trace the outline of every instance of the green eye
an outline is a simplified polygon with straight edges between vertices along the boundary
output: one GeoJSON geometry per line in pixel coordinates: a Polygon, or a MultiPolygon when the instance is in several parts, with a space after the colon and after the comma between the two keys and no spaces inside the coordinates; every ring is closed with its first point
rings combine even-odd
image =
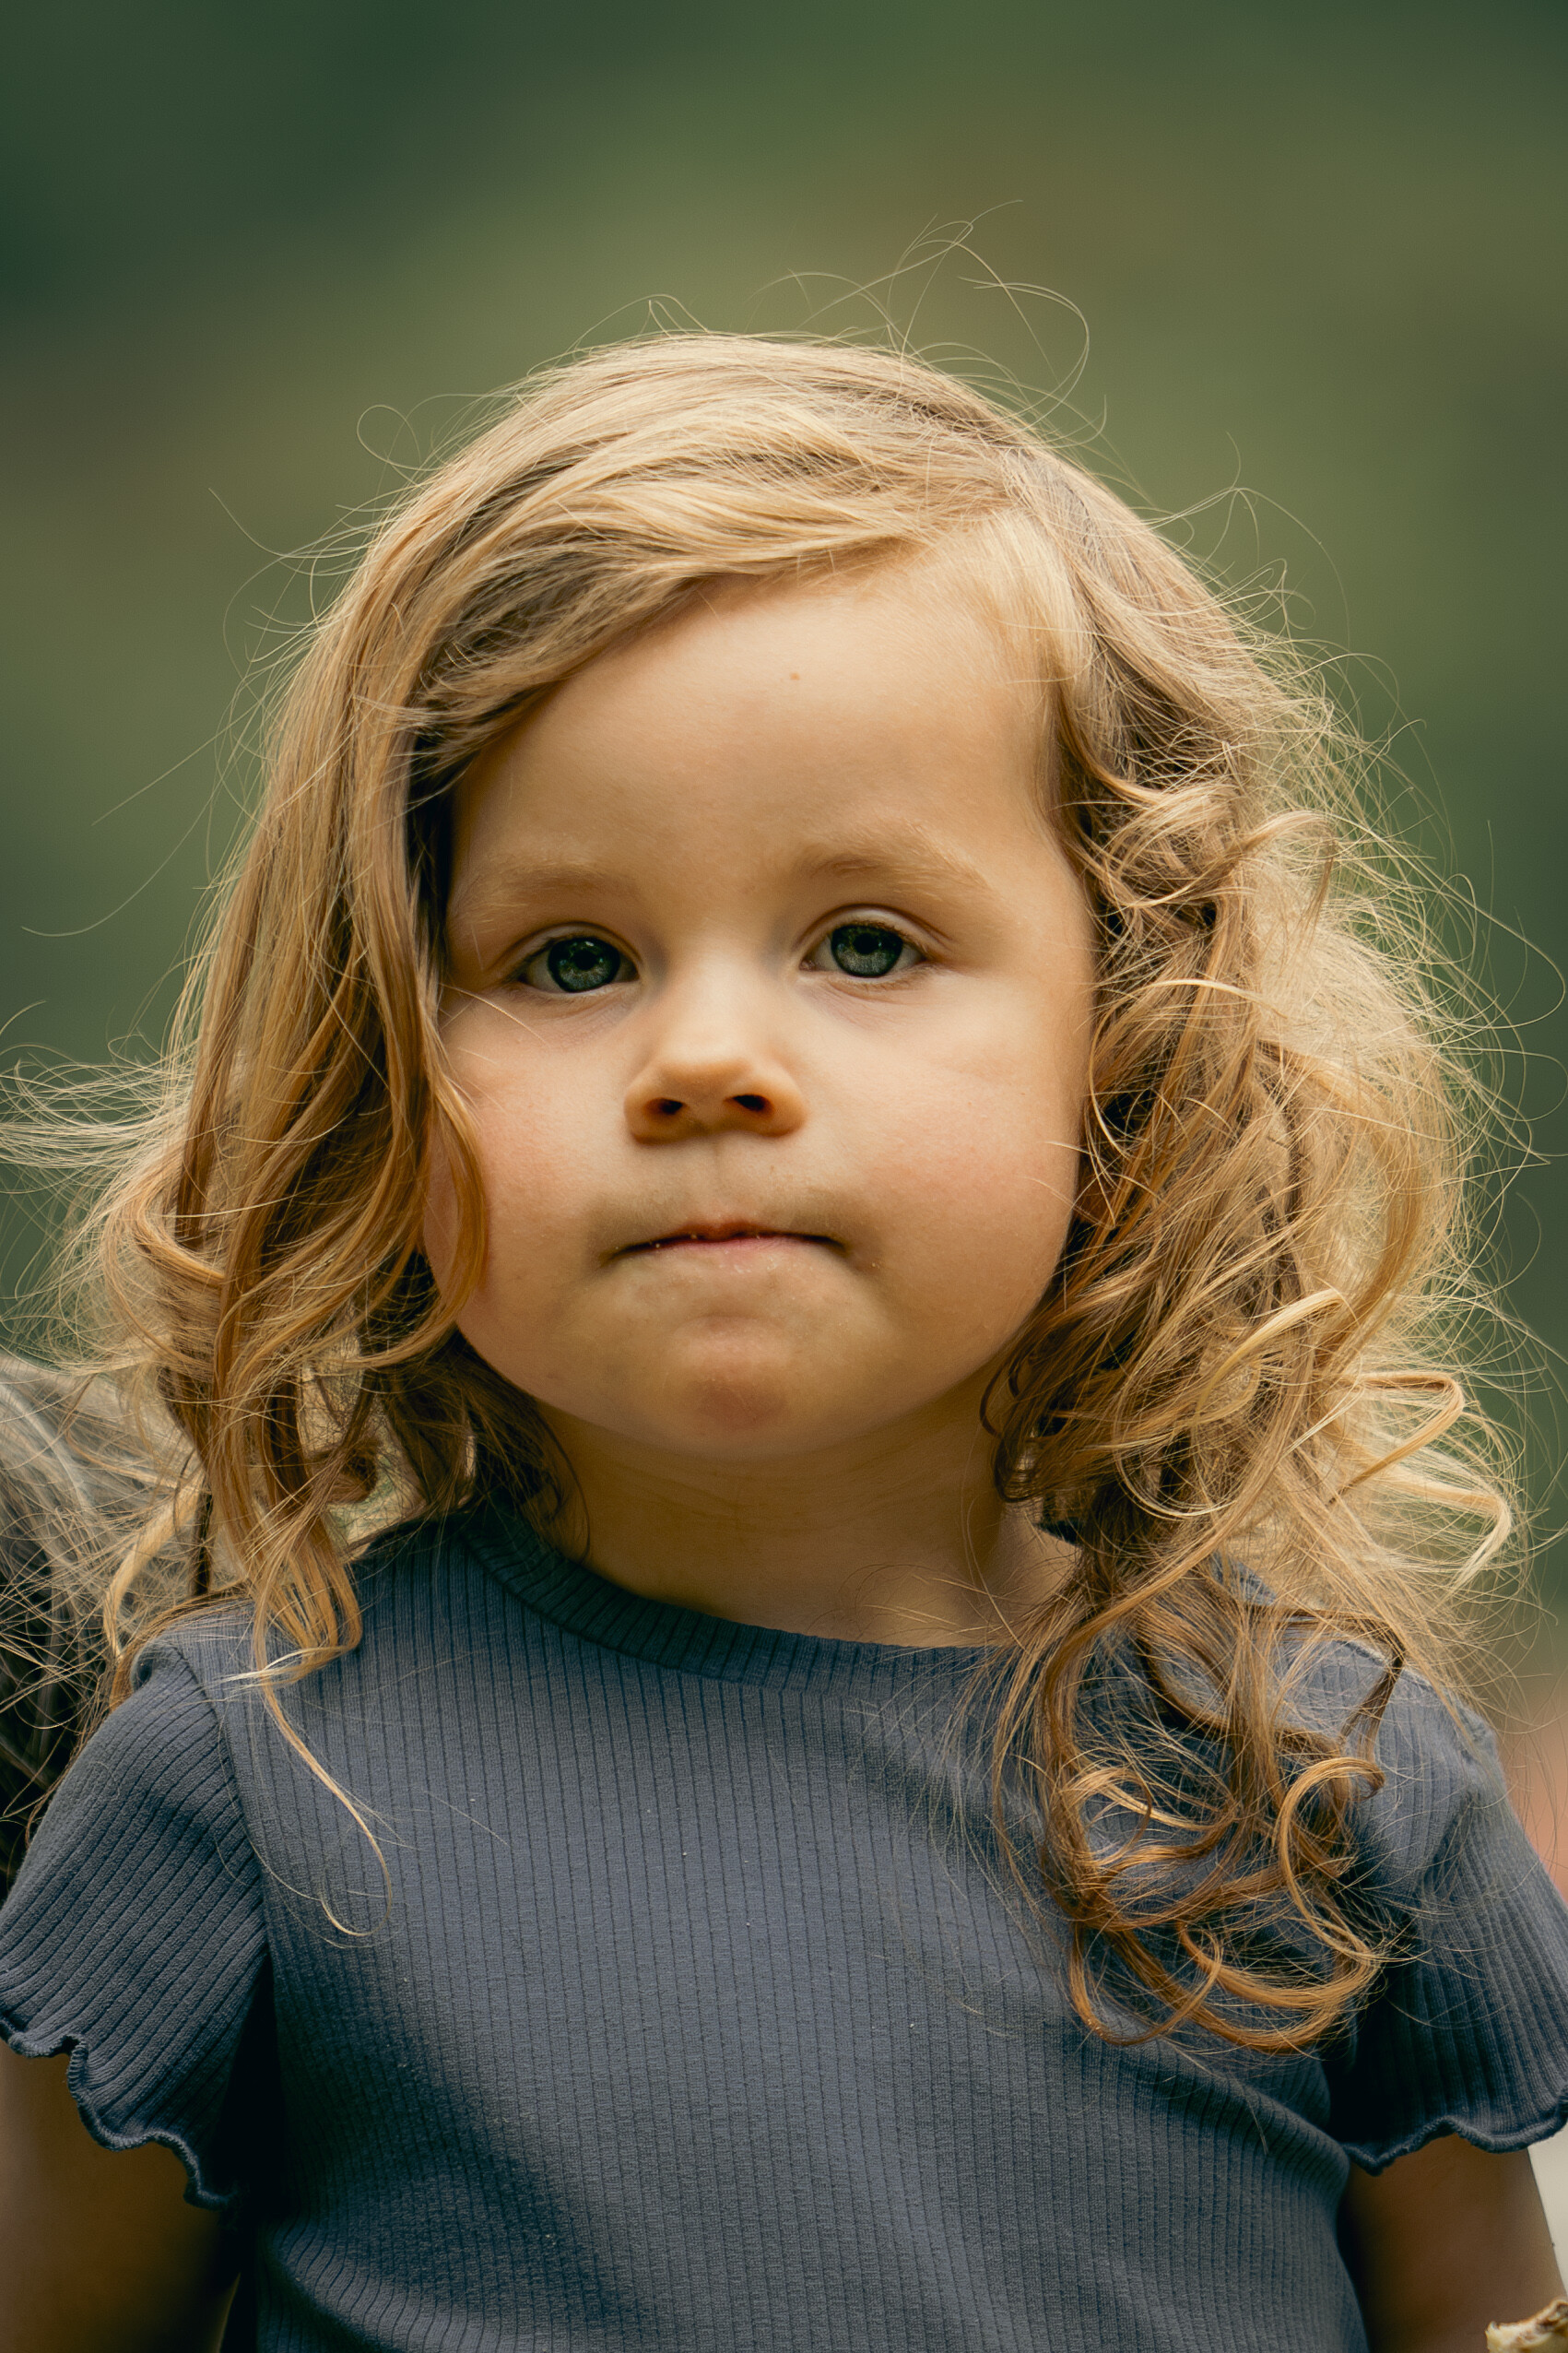
{"type": "Polygon", "coordinates": [[[868,978],[887,976],[898,965],[908,944],[899,933],[886,927],[854,921],[835,928],[829,937],[828,946],[833,961],[840,970],[852,976],[868,978]]]}
{"type": "Polygon", "coordinates": [[[540,959],[529,958],[530,964],[542,961],[556,987],[565,993],[583,993],[601,989],[618,978],[624,960],[620,951],[608,941],[589,934],[562,938],[549,943],[540,959]]]}

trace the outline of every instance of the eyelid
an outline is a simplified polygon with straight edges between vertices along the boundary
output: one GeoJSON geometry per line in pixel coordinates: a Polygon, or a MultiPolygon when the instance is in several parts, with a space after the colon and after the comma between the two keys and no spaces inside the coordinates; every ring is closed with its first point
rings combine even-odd
{"type": "MultiPolygon", "coordinates": [[[[920,964],[938,962],[938,955],[928,937],[907,919],[873,907],[854,906],[835,913],[814,928],[801,959],[803,967],[809,967],[811,959],[824,947],[836,930],[858,926],[890,932],[914,952],[920,964]]],[[[878,983],[905,976],[914,966],[878,976],[878,983]]],[[[847,979],[862,978],[870,986],[870,977],[842,973],[838,976],[847,979]]]]}
{"type": "MultiPolygon", "coordinates": [[[[536,986],[523,979],[526,966],[547,952],[551,946],[560,941],[578,939],[601,940],[615,951],[636,975],[642,970],[637,958],[608,928],[586,923],[564,923],[548,927],[527,937],[521,947],[505,959],[505,980],[527,987],[536,986]]],[[[571,995],[577,992],[554,989],[539,993],[571,995]]],[[[602,994],[602,990],[582,992],[585,994],[602,994]]]]}
{"type": "Polygon", "coordinates": [[[915,924],[911,918],[871,905],[852,905],[819,920],[813,926],[808,940],[808,951],[819,945],[835,930],[851,926],[861,925],[895,933],[925,956],[934,958],[939,952],[929,927],[915,924]]]}

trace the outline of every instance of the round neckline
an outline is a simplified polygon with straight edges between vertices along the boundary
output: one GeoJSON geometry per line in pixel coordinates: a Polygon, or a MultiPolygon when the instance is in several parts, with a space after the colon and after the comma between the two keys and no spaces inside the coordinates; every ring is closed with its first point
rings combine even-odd
{"type": "Polygon", "coordinates": [[[892,1689],[961,1683],[995,1653],[984,1645],[891,1645],[775,1629],[713,1616],[687,1606],[639,1595],[555,1550],[520,1516],[491,1501],[454,1516],[445,1526],[477,1558],[480,1566],[540,1616],[579,1638],[669,1671],[775,1688],[808,1685],[892,1689]]]}

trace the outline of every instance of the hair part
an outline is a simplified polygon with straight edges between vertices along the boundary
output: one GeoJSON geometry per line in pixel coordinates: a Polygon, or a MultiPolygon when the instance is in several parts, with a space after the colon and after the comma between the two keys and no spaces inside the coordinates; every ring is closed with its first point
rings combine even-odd
{"type": "Polygon", "coordinates": [[[484,1261],[485,1211],[464,1105],[444,1066],[438,1019],[453,788],[470,763],[567,677],[719,582],[796,582],[891,562],[952,564],[1036,668],[1055,822],[1095,916],[1099,975],[1080,1200],[1063,1258],[986,1402],[1000,1493],[1073,1531],[1079,1573],[1002,1655],[992,1779],[1001,1850],[1030,1904],[1058,1903],[1073,1926],[1073,1998],[1091,2025],[1113,2032],[1095,1984],[1106,1956],[1149,2005],[1152,2032],[1185,2019],[1267,2049],[1314,2042],[1364,1994],[1388,1947],[1346,1891],[1352,1809],[1374,1783],[1377,1721],[1402,1671],[1456,1684],[1462,1598],[1510,1527],[1491,1441],[1452,1372],[1471,1103],[1339,757],[1330,705],[1145,522],[1022,419],[902,353],[684,334],[606,349],[541,376],[392,514],[305,651],[272,730],[266,797],[186,996],[181,1051],[88,1224],[100,1366],[166,1431],[181,1466],[154,1535],[192,1531],[191,1591],[173,1610],[140,1601],[135,1549],[110,1583],[104,1615],[122,1697],[136,1649],[172,1617],[246,1599],[264,1691],[293,1744],[277,1690],[358,1641],[353,1531],[365,1514],[441,1513],[494,1488],[549,1531],[567,1485],[538,1414],[466,1343],[454,1322],[484,1261]],[[1373,1654],[1365,1698],[1344,1723],[1315,1722],[1301,1696],[1315,1649],[1349,1638],[1373,1654]],[[452,1169],[466,1256],[442,1295],[420,1250],[427,1178],[437,1149],[452,1169]],[[1245,1926],[1272,1904],[1305,1941],[1311,1966],[1261,1959],[1245,1926]],[[1196,1793],[1161,1724],[1219,1742],[1227,1768],[1196,1793]],[[1135,1735],[1103,1703],[1108,1676],[1131,1662],[1153,1709],[1135,1735]],[[1107,1803],[1132,1809],[1119,1845],[1102,1835],[1107,1803]]]}

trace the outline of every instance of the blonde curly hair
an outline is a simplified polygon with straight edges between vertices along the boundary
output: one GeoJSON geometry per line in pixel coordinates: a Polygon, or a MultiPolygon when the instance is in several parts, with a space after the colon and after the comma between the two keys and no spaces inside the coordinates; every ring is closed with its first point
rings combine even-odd
{"type": "MultiPolygon", "coordinates": [[[[354,1511],[441,1512],[497,1486],[548,1530],[563,1494],[537,1414],[465,1343],[454,1322],[484,1259],[485,1214],[463,1104],[444,1067],[439,1019],[452,789],[470,762],[562,679],[719,580],[765,582],[939,554],[1034,647],[1052,802],[1096,922],[1098,999],[1079,1207],[1061,1263],[987,1401],[997,1484],[1076,1543],[1070,1585],[1006,1647],[991,1767],[1002,1851],[1030,1902],[1073,1923],[1072,1993],[1087,2021],[1110,2035],[1101,1963],[1117,1963],[1160,2033],[1184,2019],[1265,2049],[1312,2043],[1364,1994],[1388,1948],[1353,1902],[1351,1814],[1376,1779],[1377,1720],[1408,1664],[1451,1687],[1459,1594],[1508,1533],[1508,1504],[1450,1365],[1469,1109],[1436,1005],[1336,755],[1332,711],[1280,645],[1225,607],[1173,546],[1022,417],[901,352],[683,334],[600,350],[537,378],[391,514],[301,659],[275,723],[266,797],[190,987],[183,1049],[89,1223],[103,1372],[179,1434],[163,1497],[107,1591],[117,1699],[136,1649],[171,1617],[249,1598],[258,1660],[301,1676],[356,1642],[354,1511]],[[428,1175],[438,1145],[459,1189],[466,1261],[439,1295],[419,1247],[428,1175]],[[1372,1654],[1364,1699],[1345,1722],[1326,1722],[1303,1697],[1317,1647],[1349,1638],[1372,1654]],[[1108,1670],[1131,1662],[1148,1702],[1138,1728],[1099,1704],[1108,1670]],[[184,1600],[145,1574],[183,1527],[192,1562],[184,1600]],[[1297,1934],[1295,1959],[1270,1958],[1252,1931],[1271,1904],[1297,1934]],[[1195,1783],[1194,1735],[1222,1761],[1195,1783]]],[[[294,1744],[272,1669],[262,1686],[294,1744]]]]}

